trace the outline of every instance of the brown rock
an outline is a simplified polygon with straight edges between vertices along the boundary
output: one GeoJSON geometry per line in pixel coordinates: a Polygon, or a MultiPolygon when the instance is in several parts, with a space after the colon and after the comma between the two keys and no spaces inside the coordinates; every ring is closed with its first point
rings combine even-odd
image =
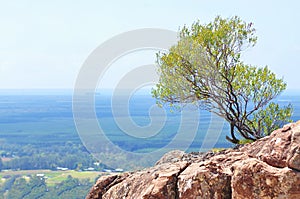
{"type": "Polygon", "coordinates": [[[231,198],[231,190],[230,186],[231,180],[231,176],[222,171],[222,169],[217,165],[212,164],[204,165],[201,163],[194,163],[179,175],[178,188],[179,198],[191,199],[196,198],[213,198],[220,199],[231,198]]]}
{"type": "Polygon", "coordinates": [[[249,159],[237,162],[233,166],[234,170],[231,183],[232,191],[232,198],[240,199],[241,198],[278,198],[291,198],[298,199],[300,196],[300,173],[286,167],[284,168],[276,168],[269,165],[259,160],[254,158],[249,159]]]}
{"type": "Polygon", "coordinates": [[[300,120],[299,122],[290,124],[281,129],[276,130],[270,135],[251,144],[248,144],[238,149],[230,149],[214,154],[212,152],[204,153],[196,153],[184,154],[180,151],[175,151],[168,153],[158,161],[154,167],[148,168],[141,171],[101,177],[94,186],[87,197],[87,199],[94,199],[98,198],[111,199],[121,198],[132,199],[168,199],[179,198],[186,199],[237,198],[235,199],[246,198],[256,199],[265,198],[283,198],[300,199],[300,120]]]}
{"type": "Polygon", "coordinates": [[[291,141],[290,152],[287,157],[288,165],[288,167],[292,168],[296,170],[300,171],[300,120],[297,124],[299,125],[294,125],[291,131],[293,131],[293,136],[292,134],[291,141]]]}
{"type": "MultiPolygon", "coordinates": [[[[119,183],[115,184],[107,189],[103,189],[100,191],[101,193],[98,198],[114,198],[139,198],[143,199],[160,198],[168,198],[172,199],[177,197],[177,177],[181,171],[185,169],[189,164],[186,162],[179,162],[172,164],[163,164],[141,171],[136,172],[126,177],[126,179],[123,178],[119,183]]],[[[91,191],[92,192],[97,189],[101,189],[97,183],[91,191]]],[[[98,184],[101,184],[101,181],[107,181],[106,178],[100,179],[98,184]]],[[[87,198],[93,198],[88,196],[87,198]]]]}
{"type": "Polygon", "coordinates": [[[299,163],[300,159],[299,153],[300,141],[300,120],[299,122],[286,125],[284,127],[273,132],[271,135],[261,139],[240,149],[251,157],[257,158],[267,163],[272,166],[280,168],[291,166],[291,168],[296,169],[300,171],[300,167],[299,163]]]}
{"type": "Polygon", "coordinates": [[[102,198],[104,193],[110,188],[115,185],[124,180],[128,175],[128,173],[123,173],[125,174],[111,175],[107,176],[103,176],[98,179],[96,183],[92,188],[86,198],[93,199],[95,199],[102,198]]]}
{"type": "Polygon", "coordinates": [[[174,163],[180,161],[185,153],[183,151],[177,150],[173,150],[175,151],[171,151],[165,154],[161,159],[157,161],[155,165],[158,165],[166,163],[174,163]]]}

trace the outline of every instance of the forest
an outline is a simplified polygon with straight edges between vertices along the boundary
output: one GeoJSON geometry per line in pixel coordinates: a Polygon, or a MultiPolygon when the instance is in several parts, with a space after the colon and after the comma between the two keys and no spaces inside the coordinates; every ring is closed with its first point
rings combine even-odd
{"type": "Polygon", "coordinates": [[[0,159],[0,170],[25,170],[46,169],[55,170],[60,167],[71,169],[82,170],[93,167],[95,170],[99,170],[103,169],[103,166],[98,164],[94,164],[96,161],[86,150],[83,145],[78,143],[66,142],[64,145],[36,146],[29,144],[25,145],[17,144],[9,144],[5,143],[0,145],[0,155],[2,162],[0,159]]]}
{"type": "Polygon", "coordinates": [[[20,176],[16,175],[14,176],[1,176],[6,179],[4,183],[0,183],[0,199],[10,198],[19,199],[29,199],[36,198],[49,199],[54,198],[58,199],[67,198],[81,199],[85,197],[90,187],[95,183],[88,178],[82,179],[73,178],[70,174],[66,179],[61,182],[54,185],[48,185],[44,176],[33,175],[25,176],[20,176]]]}
{"type": "Polygon", "coordinates": [[[1,142],[0,147],[0,199],[12,198],[16,199],[35,198],[84,198],[90,188],[98,178],[104,166],[96,161],[80,142],[73,141],[67,141],[63,143],[52,143],[48,144],[39,142],[35,143],[23,144],[17,141],[15,143],[7,142],[1,142]],[[88,173],[88,169],[93,171],[89,172],[88,173]],[[67,170],[62,170],[62,168],[67,170]]]}

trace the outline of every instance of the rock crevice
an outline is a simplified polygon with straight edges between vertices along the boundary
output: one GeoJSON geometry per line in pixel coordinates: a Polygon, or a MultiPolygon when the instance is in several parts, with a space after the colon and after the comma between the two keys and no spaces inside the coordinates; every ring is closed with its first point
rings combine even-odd
{"type": "Polygon", "coordinates": [[[179,151],[173,151],[168,153],[159,160],[155,166],[143,170],[130,173],[115,174],[108,176],[102,176],[91,189],[86,199],[128,198],[133,199],[189,199],[212,198],[220,199],[229,198],[287,198],[296,199],[300,198],[300,121],[298,122],[289,124],[271,133],[272,134],[253,143],[232,149],[228,149],[217,153],[186,153],[179,151]]]}
{"type": "Polygon", "coordinates": [[[175,195],[175,199],[179,199],[180,197],[179,192],[179,188],[178,183],[179,177],[183,171],[184,172],[186,169],[190,164],[191,163],[187,163],[187,165],[180,170],[176,175],[174,187],[175,195]]]}

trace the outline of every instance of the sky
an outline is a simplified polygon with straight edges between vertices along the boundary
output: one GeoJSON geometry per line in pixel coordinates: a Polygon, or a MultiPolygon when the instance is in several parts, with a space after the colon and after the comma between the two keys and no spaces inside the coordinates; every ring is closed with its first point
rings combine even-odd
{"type": "MultiPolygon", "coordinates": [[[[73,89],[78,74],[84,62],[94,49],[112,37],[127,31],[143,28],[158,28],[176,31],[184,25],[191,25],[194,21],[199,20],[204,23],[210,22],[218,15],[225,17],[231,17],[236,15],[248,22],[252,22],[257,30],[258,42],[255,47],[246,51],[243,58],[247,63],[259,66],[266,65],[288,84],[288,89],[300,89],[299,79],[300,69],[300,39],[299,35],[300,29],[299,23],[300,15],[300,1],[294,0],[279,1],[275,0],[243,0],[228,0],[224,1],[216,0],[162,0],[136,0],[118,1],[114,0],[100,1],[93,0],[87,1],[55,0],[51,1],[29,0],[16,0],[8,1],[0,0],[0,89],[73,89]]],[[[110,87],[110,83],[106,81],[106,87],[110,87]]]]}

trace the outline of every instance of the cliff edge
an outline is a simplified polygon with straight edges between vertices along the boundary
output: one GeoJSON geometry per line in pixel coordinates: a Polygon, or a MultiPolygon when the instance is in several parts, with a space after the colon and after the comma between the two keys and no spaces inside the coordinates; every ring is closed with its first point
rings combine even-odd
{"type": "Polygon", "coordinates": [[[179,198],[186,199],[214,198],[218,199],[229,198],[234,198],[238,199],[243,198],[283,198],[300,199],[300,121],[289,124],[271,133],[272,134],[253,143],[242,146],[236,149],[229,149],[216,153],[192,153],[186,154],[180,151],[171,151],[164,156],[157,162],[155,166],[139,171],[127,173],[109,175],[100,177],[87,196],[86,199],[116,199],[120,198],[141,199],[175,199],[179,198]]]}

